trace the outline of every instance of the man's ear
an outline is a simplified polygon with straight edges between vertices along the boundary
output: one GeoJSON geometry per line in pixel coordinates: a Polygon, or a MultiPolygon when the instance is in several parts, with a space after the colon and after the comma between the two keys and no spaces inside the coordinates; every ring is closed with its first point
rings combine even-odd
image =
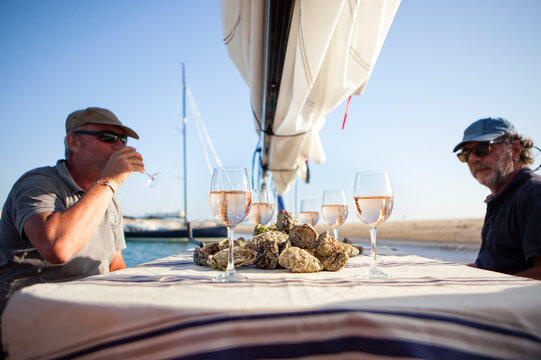
{"type": "Polygon", "coordinates": [[[518,140],[513,142],[512,147],[513,156],[513,160],[518,161],[520,161],[520,159],[522,151],[522,147],[520,141],[519,142],[518,140]]]}
{"type": "Polygon", "coordinates": [[[75,134],[70,133],[66,135],[66,144],[69,149],[73,152],[77,152],[78,149],[81,145],[81,137],[80,137],[75,134]]]}

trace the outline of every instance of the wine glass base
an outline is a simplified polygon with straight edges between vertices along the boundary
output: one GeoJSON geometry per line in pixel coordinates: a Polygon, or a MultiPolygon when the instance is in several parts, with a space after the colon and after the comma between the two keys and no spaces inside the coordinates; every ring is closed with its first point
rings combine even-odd
{"type": "Polygon", "coordinates": [[[356,278],[369,279],[388,279],[392,276],[388,274],[377,269],[376,270],[372,269],[369,269],[365,272],[355,276],[356,278]]]}
{"type": "Polygon", "coordinates": [[[225,282],[229,283],[234,282],[243,282],[247,280],[247,278],[234,272],[226,272],[222,274],[221,274],[213,279],[214,282],[225,282]]]}

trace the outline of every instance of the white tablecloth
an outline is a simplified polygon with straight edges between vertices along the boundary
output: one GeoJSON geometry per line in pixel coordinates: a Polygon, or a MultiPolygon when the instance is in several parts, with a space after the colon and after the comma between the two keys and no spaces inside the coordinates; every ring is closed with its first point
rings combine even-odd
{"type": "Polygon", "coordinates": [[[35,285],[15,293],[8,303],[2,320],[3,342],[11,358],[141,358],[232,359],[255,358],[283,359],[301,357],[323,359],[341,357],[385,358],[392,357],[446,359],[482,358],[541,359],[541,282],[410,255],[380,257],[380,267],[394,277],[388,280],[364,280],[353,277],[366,269],[371,260],[366,256],[353,257],[342,271],[296,274],[283,270],[260,270],[253,266],[237,269],[250,280],[244,283],[215,283],[211,280],[220,272],[194,265],[190,253],[184,253],[110,274],[62,283],[35,285]]]}

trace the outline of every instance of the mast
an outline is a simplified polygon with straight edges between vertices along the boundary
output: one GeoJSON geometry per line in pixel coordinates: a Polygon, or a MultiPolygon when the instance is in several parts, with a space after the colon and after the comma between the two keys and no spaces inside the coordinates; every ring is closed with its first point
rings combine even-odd
{"type": "Polygon", "coordinates": [[[183,137],[183,160],[184,182],[184,216],[185,224],[188,224],[187,203],[187,155],[186,132],[186,126],[187,122],[186,111],[186,90],[185,67],[185,63],[182,63],[182,77],[183,81],[182,110],[183,115],[182,119],[183,127],[182,133],[183,137]]]}

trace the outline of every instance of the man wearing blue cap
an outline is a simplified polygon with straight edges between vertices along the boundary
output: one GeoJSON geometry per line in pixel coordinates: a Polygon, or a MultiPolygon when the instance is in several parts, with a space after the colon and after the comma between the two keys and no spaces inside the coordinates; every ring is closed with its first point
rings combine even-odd
{"type": "Polygon", "coordinates": [[[474,178],[491,190],[491,194],[486,198],[487,208],[482,233],[482,244],[475,263],[475,267],[541,280],[541,177],[527,167],[534,159],[532,154],[533,142],[517,133],[513,125],[507,120],[500,118],[484,118],[473,123],[465,130],[462,141],[454,148],[453,152],[461,150],[457,155],[460,161],[467,163],[474,178]]]}

